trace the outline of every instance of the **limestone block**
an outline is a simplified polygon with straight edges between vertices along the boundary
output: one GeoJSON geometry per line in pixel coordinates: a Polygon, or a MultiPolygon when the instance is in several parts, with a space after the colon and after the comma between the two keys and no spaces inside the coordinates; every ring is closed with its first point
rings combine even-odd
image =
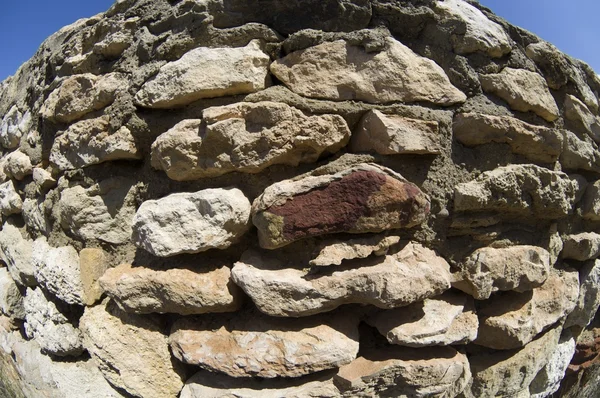
{"type": "Polygon", "coordinates": [[[0,213],[5,216],[13,214],[18,214],[22,212],[23,202],[20,195],[17,192],[15,188],[12,180],[7,181],[7,182],[0,184],[0,213]]]}
{"type": "Polygon", "coordinates": [[[58,220],[63,228],[84,240],[99,240],[114,244],[119,244],[129,241],[132,232],[131,223],[135,213],[137,189],[135,181],[121,177],[115,177],[100,181],[98,184],[86,189],[81,186],[76,186],[64,189],[61,193],[57,208],[58,220]]]}
{"type": "Polygon", "coordinates": [[[271,316],[295,317],[311,315],[331,310],[341,305],[353,303],[368,304],[387,309],[403,306],[441,294],[450,287],[449,264],[432,251],[416,243],[410,243],[403,250],[396,254],[362,261],[353,268],[336,270],[324,275],[307,275],[309,271],[282,267],[280,262],[263,254],[253,251],[246,252],[232,270],[232,278],[252,299],[260,311],[271,316]]]}
{"type": "Polygon", "coordinates": [[[57,182],[56,181],[49,172],[41,168],[35,167],[32,172],[32,176],[33,180],[37,187],[39,192],[44,192],[55,186],[57,182]]]}
{"type": "Polygon", "coordinates": [[[341,232],[354,233],[379,232],[390,229],[408,228],[421,224],[428,215],[430,206],[429,199],[418,187],[391,170],[375,164],[361,164],[334,174],[314,176],[282,181],[269,186],[252,204],[253,223],[258,229],[260,246],[264,248],[273,249],[284,246],[299,239],[341,232]]]}
{"type": "Polygon", "coordinates": [[[478,320],[473,300],[470,296],[451,291],[442,294],[408,306],[380,312],[369,318],[367,322],[378,329],[381,334],[392,344],[413,347],[454,345],[471,343],[477,337],[478,327],[478,320]]]}
{"type": "Polygon", "coordinates": [[[0,121],[0,143],[4,148],[11,149],[18,147],[22,136],[27,134],[31,119],[31,114],[28,110],[23,114],[17,107],[13,105],[0,121]]]}
{"type": "Polygon", "coordinates": [[[113,385],[136,397],[176,398],[183,386],[182,372],[173,362],[168,346],[167,338],[162,332],[162,327],[154,318],[124,313],[111,303],[105,303],[92,307],[87,307],[80,321],[80,326],[84,339],[84,345],[98,366],[105,378],[113,385]]]}
{"type": "Polygon", "coordinates": [[[546,281],[550,270],[550,254],[543,248],[533,246],[522,245],[504,248],[495,248],[487,247],[476,250],[462,262],[458,264],[460,280],[455,282],[453,286],[471,295],[478,300],[488,299],[493,292],[514,290],[518,292],[524,292],[540,286],[546,281]]]}
{"type": "Polygon", "coordinates": [[[312,98],[338,100],[358,100],[372,103],[407,102],[428,102],[438,105],[447,106],[464,102],[467,96],[453,86],[442,68],[431,60],[420,56],[398,41],[390,37],[386,41],[386,50],[369,53],[362,47],[354,46],[342,40],[326,42],[310,48],[294,52],[271,64],[271,72],[295,93],[312,98]]]}
{"type": "Polygon", "coordinates": [[[18,284],[24,286],[33,286],[37,285],[34,275],[35,269],[32,262],[32,249],[33,241],[23,238],[19,229],[10,224],[5,223],[0,233],[0,257],[7,266],[13,280],[18,284]]]}
{"type": "Polygon", "coordinates": [[[465,1],[461,0],[446,0],[443,2],[435,2],[435,11],[442,17],[442,21],[448,20],[453,21],[461,21],[465,26],[465,31],[455,32],[451,38],[455,52],[459,54],[467,54],[477,52],[483,52],[491,57],[498,58],[503,56],[511,51],[511,43],[507,34],[500,25],[490,20],[477,8],[465,1]]]}
{"type": "Polygon", "coordinates": [[[557,161],[563,149],[563,137],[561,132],[555,129],[529,124],[512,117],[502,116],[495,116],[473,113],[460,113],[455,116],[453,127],[454,135],[458,141],[467,146],[476,146],[491,143],[505,143],[509,145],[512,152],[526,157],[534,161],[549,163],[557,161]]]}
{"type": "Polygon", "coordinates": [[[533,340],[537,335],[571,313],[576,305],[579,294],[579,279],[577,271],[572,270],[559,274],[553,271],[544,284],[530,292],[522,293],[511,292],[500,296],[495,296],[482,303],[478,310],[479,320],[479,332],[476,344],[495,349],[512,349],[521,347],[533,340]]]}
{"type": "Polygon", "coordinates": [[[506,67],[501,72],[496,74],[480,75],[480,80],[484,91],[496,95],[506,101],[513,110],[524,112],[532,111],[549,122],[556,120],[561,115],[554,99],[550,93],[548,86],[543,77],[536,73],[525,70],[506,67]]]}
{"type": "Polygon", "coordinates": [[[561,256],[566,259],[573,259],[579,261],[584,261],[598,258],[600,255],[600,234],[592,232],[585,232],[583,233],[575,234],[566,236],[563,240],[563,249],[561,253],[561,256]]]}
{"type": "Polygon", "coordinates": [[[127,88],[127,76],[117,73],[111,73],[101,76],[86,73],[78,75],[71,76],[62,81],[59,87],[52,91],[46,100],[40,112],[43,117],[55,122],[64,123],[70,123],[81,118],[92,111],[99,110],[111,104],[115,99],[119,92],[127,88]]]}
{"type": "Polygon", "coordinates": [[[365,152],[372,151],[384,155],[407,154],[437,154],[441,153],[438,122],[413,119],[394,115],[388,115],[376,110],[371,110],[365,114],[352,138],[351,147],[354,152],[365,152]]]}
{"type": "Polygon", "coordinates": [[[183,315],[217,312],[231,312],[239,309],[242,302],[242,295],[240,290],[230,279],[230,270],[226,265],[206,271],[202,270],[194,271],[189,269],[175,268],[164,270],[154,270],[142,267],[133,267],[127,263],[114,268],[109,269],[100,280],[100,284],[109,297],[113,298],[118,305],[126,311],[140,314],[156,312],[161,313],[177,313],[183,315]]]}
{"type": "Polygon", "coordinates": [[[136,105],[152,108],[170,108],[185,105],[200,99],[251,93],[265,88],[270,58],[261,50],[258,40],[253,40],[246,47],[236,48],[210,48],[202,47],[191,50],[178,60],[167,64],[162,67],[157,75],[145,83],[135,97],[136,105]]]}
{"type": "Polygon", "coordinates": [[[46,216],[45,211],[45,207],[44,202],[42,197],[37,199],[25,199],[22,206],[22,215],[26,225],[32,230],[41,233],[45,235],[49,232],[49,222],[46,216]]]}
{"type": "Polygon", "coordinates": [[[79,121],[71,125],[63,132],[55,138],[50,154],[50,163],[61,171],[80,168],[109,161],[126,159],[140,159],[141,155],[134,138],[129,129],[124,126],[114,132],[110,131],[109,116],[103,116],[99,118],[79,121]]]}
{"type": "Polygon", "coordinates": [[[578,169],[591,171],[600,172],[600,151],[595,143],[580,139],[572,132],[564,130],[564,148],[560,158],[561,163],[565,169],[578,170],[578,169]]]}
{"type": "Polygon", "coordinates": [[[0,268],[0,313],[12,318],[23,319],[25,318],[25,312],[23,304],[23,297],[15,282],[12,278],[7,268],[0,268]]]}
{"type": "Polygon", "coordinates": [[[565,98],[565,117],[572,121],[579,122],[588,134],[596,143],[600,143],[600,117],[595,116],[584,103],[574,96],[567,94],[565,98]]]}
{"type": "Polygon", "coordinates": [[[99,280],[104,274],[109,267],[108,256],[101,248],[83,248],[79,254],[80,269],[82,288],[82,298],[83,304],[90,306],[99,301],[104,291],[100,285],[99,280]]]}
{"type": "Polygon", "coordinates": [[[600,260],[592,260],[587,263],[579,270],[580,290],[577,304],[575,308],[568,317],[565,323],[566,328],[576,325],[586,327],[593,319],[600,305],[600,260]]]}
{"type": "Polygon", "coordinates": [[[281,103],[270,102],[248,103],[242,102],[226,106],[204,109],[203,120],[184,120],[160,136],[152,146],[152,167],[165,171],[170,178],[181,181],[217,176],[231,172],[257,173],[274,164],[282,164],[296,166],[301,163],[315,162],[324,153],[335,153],[347,144],[350,134],[347,124],[340,115],[327,115],[307,116],[297,109],[281,103]]]}
{"type": "Polygon", "coordinates": [[[450,347],[422,348],[418,349],[401,347],[386,347],[381,349],[365,350],[364,354],[349,364],[341,367],[334,379],[337,386],[343,392],[345,397],[370,397],[383,396],[406,397],[456,397],[466,388],[472,378],[467,357],[463,354],[450,347]]]}
{"type": "Polygon", "coordinates": [[[83,342],[81,332],[71,324],[68,319],[56,306],[53,302],[48,300],[40,288],[32,289],[28,287],[24,301],[24,306],[26,314],[25,319],[25,333],[30,338],[34,338],[44,352],[59,356],[78,356],[82,354],[83,350],[83,342]]]}
{"type": "Polygon", "coordinates": [[[454,206],[456,211],[494,211],[512,215],[525,216],[532,216],[543,219],[557,219],[571,214],[575,203],[581,190],[584,186],[579,180],[569,177],[566,173],[552,171],[533,165],[509,165],[485,172],[471,182],[460,184],[455,188],[454,206]]]}
{"type": "Polygon", "coordinates": [[[594,221],[600,221],[600,180],[598,180],[592,184],[588,185],[582,200],[582,214],[583,218],[594,221]]]}
{"type": "Polygon", "coordinates": [[[149,200],[143,203],[138,210],[133,220],[133,232],[132,239],[136,245],[157,256],[163,257],[186,253],[196,253],[215,248],[220,249],[228,248],[249,230],[250,202],[238,188],[218,188],[204,190],[193,193],[176,193],[157,200],[149,200]]]}
{"type": "Polygon", "coordinates": [[[335,240],[324,243],[318,250],[317,256],[308,263],[312,266],[323,266],[340,265],[344,260],[348,260],[366,258],[372,255],[377,256],[382,256],[387,254],[390,247],[400,242],[400,236],[390,236],[375,235],[366,237],[355,238],[344,240],[335,240]]]}
{"type": "Polygon", "coordinates": [[[24,153],[18,150],[8,154],[5,159],[4,168],[4,172],[7,177],[16,179],[17,180],[23,180],[27,176],[32,174],[33,168],[31,163],[31,159],[24,153]]]}
{"type": "Polygon", "coordinates": [[[237,314],[233,316],[217,315],[181,318],[173,325],[171,335],[169,339],[173,353],[177,358],[185,363],[196,365],[211,371],[224,373],[234,377],[249,377],[256,376],[265,378],[286,377],[296,377],[338,367],[349,363],[356,358],[359,346],[357,322],[342,316],[325,318],[319,317],[300,319],[274,319],[249,313],[244,317],[237,314]]]}
{"type": "Polygon", "coordinates": [[[531,398],[545,398],[555,393],[558,389],[568,367],[575,353],[576,345],[575,338],[569,333],[563,333],[556,348],[545,367],[541,369],[529,387],[531,398]]]}

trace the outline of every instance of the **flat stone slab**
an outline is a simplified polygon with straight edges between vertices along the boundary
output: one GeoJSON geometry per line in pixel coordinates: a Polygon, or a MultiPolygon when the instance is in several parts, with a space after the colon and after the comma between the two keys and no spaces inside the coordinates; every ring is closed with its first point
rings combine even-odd
{"type": "Polygon", "coordinates": [[[369,257],[370,255],[379,256],[386,255],[391,246],[398,244],[400,241],[400,236],[390,236],[374,235],[372,236],[342,240],[336,240],[325,243],[317,249],[318,255],[308,263],[312,266],[324,267],[334,265],[340,265],[343,261],[369,257]]]}

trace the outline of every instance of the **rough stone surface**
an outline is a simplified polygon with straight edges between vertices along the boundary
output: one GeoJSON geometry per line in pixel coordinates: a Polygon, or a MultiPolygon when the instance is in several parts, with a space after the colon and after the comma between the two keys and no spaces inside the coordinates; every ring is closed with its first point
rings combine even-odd
{"type": "Polygon", "coordinates": [[[362,260],[352,268],[335,269],[331,274],[307,276],[307,271],[288,268],[282,269],[281,263],[255,251],[246,252],[232,270],[232,279],[249,295],[260,310],[268,315],[294,317],[310,315],[331,310],[343,304],[355,303],[368,304],[387,309],[407,305],[442,293],[450,287],[449,265],[444,259],[436,255],[433,251],[415,243],[410,243],[399,253],[369,260],[362,260]]]}
{"type": "Polygon", "coordinates": [[[79,356],[83,351],[83,342],[81,332],[71,324],[66,316],[59,310],[55,304],[47,299],[42,290],[38,288],[34,289],[28,288],[24,301],[24,306],[26,314],[25,319],[25,333],[30,338],[35,338],[42,350],[44,352],[59,356],[79,356]]]}
{"type": "Polygon", "coordinates": [[[387,115],[375,110],[371,110],[363,117],[352,137],[351,147],[354,152],[366,152],[371,151],[383,155],[408,154],[437,154],[441,153],[438,122],[413,119],[394,115],[387,115]]]}
{"type": "Polygon", "coordinates": [[[332,242],[328,242],[319,248],[317,256],[308,263],[313,266],[321,266],[340,265],[345,260],[350,260],[362,258],[366,258],[372,255],[378,256],[382,256],[387,254],[390,247],[400,242],[400,236],[390,236],[374,235],[368,237],[343,240],[336,240],[332,242]]]}
{"type": "Polygon", "coordinates": [[[592,232],[585,232],[577,234],[569,235],[563,238],[563,249],[561,253],[561,256],[566,259],[573,259],[579,261],[585,261],[597,258],[600,256],[600,234],[592,232]]]}
{"type": "Polygon", "coordinates": [[[460,184],[455,188],[454,207],[456,211],[492,211],[501,212],[505,215],[514,215],[533,216],[543,219],[555,219],[564,217],[572,213],[574,204],[582,188],[581,182],[561,172],[556,172],[533,165],[509,165],[485,172],[471,182],[460,184]]]}
{"type": "Polygon", "coordinates": [[[36,185],[39,192],[44,192],[51,188],[55,186],[57,181],[52,177],[51,173],[39,167],[35,167],[32,172],[32,176],[33,180],[36,185]]]}
{"type": "Polygon", "coordinates": [[[335,378],[336,384],[346,396],[358,396],[362,397],[375,396],[414,397],[426,397],[435,396],[454,397],[461,393],[467,386],[471,378],[467,356],[449,347],[441,347],[417,349],[394,347],[387,347],[383,349],[368,351],[348,365],[341,367],[335,378]]]}
{"type": "Polygon", "coordinates": [[[555,327],[521,349],[508,351],[486,352],[471,356],[469,360],[473,377],[473,381],[469,391],[464,395],[468,397],[489,398],[501,396],[516,396],[526,390],[538,373],[549,361],[556,349],[561,331],[561,327],[555,327]]]}
{"type": "Polygon", "coordinates": [[[594,115],[584,103],[576,97],[568,94],[565,98],[565,107],[564,114],[567,119],[578,123],[596,143],[600,143],[600,117],[594,115]]]}
{"type": "Polygon", "coordinates": [[[558,130],[526,123],[512,117],[502,116],[496,116],[474,113],[461,113],[455,116],[453,127],[454,135],[458,141],[467,146],[476,146],[491,143],[505,143],[509,145],[512,152],[526,157],[534,161],[549,163],[557,161],[563,149],[563,136],[558,130]]]}
{"type": "Polygon", "coordinates": [[[515,246],[506,248],[495,248],[487,247],[476,250],[462,262],[458,264],[458,280],[452,285],[470,294],[478,300],[488,299],[493,292],[514,290],[518,292],[524,292],[540,286],[546,281],[550,270],[550,256],[547,250],[533,246],[515,246]]]}
{"type": "Polygon", "coordinates": [[[17,192],[15,188],[12,180],[10,180],[0,185],[0,213],[5,216],[13,214],[18,214],[22,212],[23,202],[20,195],[17,192]]]}
{"type": "Polygon", "coordinates": [[[352,320],[338,317],[329,319],[322,317],[292,320],[281,320],[255,316],[242,318],[238,316],[222,316],[182,318],[175,322],[169,339],[173,353],[181,361],[235,377],[249,377],[256,376],[265,378],[284,377],[296,377],[345,365],[355,359],[359,349],[357,322],[352,320]]]}
{"type": "Polygon", "coordinates": [[[374,164],[361,164],[335,174],[319,176],[310,176],[297,180],[287,180],[271,185],[252,204],[253,222],[258,229],[260,246],[264,248],[272,249],[284,246],[296,240],[333,233],[346,232],[352,233],[379,232],[389,229],[413,227],[423,222],[428,214],[430,206],[429,199],[418,187],[391,170],[374,164]]]}
{"type": "Polygon", "coordinates": [[[506,101],[513,110],[524,112],[531,111],[548,121],[552,122],[561,115],[554,99],[550,93],[546,82],[543,77],[536,73],[525,70],[507,67],[497,74],[480,75],[480,81],[485,92],[494,94],[506,101]]]}
{"type": "Polygon", "coordinates": [[[575,307],[579,294],[579,280],[577,271],[566,271],[561,275],[553,272],[541,287],[535,288],[532,292],[520,293],[513,292],[492,298],[481,305],[478,311],[478,315],[480,320],[478,338],[474,343],[496,349],[512,349],[521,347],[533,340],[537,335],[558,321],[565,318],[575,307]]]}
{"type": "Polygon", "coordinates": [[[588,185],[582,200],[582,216],[586,219],[596,221],[600,221],[600,179],[592,184],[588,185]]]}
{"type": "Polygon", "coordinates": [[[123,76],[117,73],[112,73],[102,76],[97,76],[87,73],[68,77],[49,95],[40,112],[42,116],[53,121],[61,123],[69,123],[81,118],[92,111],[99,110],[111,104],[115,99],[117,94],[122,90],[127,88],[127,79],[123,76]]]}
{"type": "Polygon", "coordinates": [[[124,243],[129,240],[132,232],[131,222],[135,214],[135,197],[137,189],[132,180],[119,177],[104,180],[87,189],[80,186],[76,186],[63,190],[60,195],[57,211],[60,222],[63,228],[70,231],[81,239],[90,240],[99,240],[114,244],[124,243]]]}
{"type": "Polygon", "coordinates": [[[31,113],[27,110],[24,115],[18,108],[19,107],[13,105],[10,109],[4,116],[0,122],[0,143],[4,148],[11,149],[16,148],[19,144],[22,136],[28,133],[27,129],[31,119],[31,113]]]}
{"type": "Polygon", "coordinates": [[[312,98],[339,100],[356,100],[374,103],[405,102],[427,102],[447,106],[466,101],[466,95],[452,85],[442,68],[429,59],[421,57],[393,38],[386,38],[386,50],[369,53],[363,48],[349,44],[342,40],[325,43],[289,54],[271,64],[271,72],[295,93],[312,98]]]}
{"type": "Polygon", "coordinates": [[[249,230],[250,202],[238,188],[219,188],[204,190],[193,193],[178,193],[156,200],[150,200],[143,203],[138,210],[133,220],[133,233],[132,238],[135,244],[155,255],[163,257],[184,253],[196,253],[215,248],[220,249],[227,248],[249,230]]]}
{"type": "Polygon", "coordinates": [[[231,312],[239,309],[242,301],[242,295],[238,288],[230,280],[230,269],[226,266],[203,272],[186,269],[180,269],[174,268],[162,271],[141,267],[133,267],[126,263],[115,268],[109,269],[100,280],[100,284],[109,297],[113,298],[126,311],[140,314],[156,312],[161,313],[177,313],[183,315],[217,312],[231,312]]]}
{"type": "Polygon", "coordinates": [[[465,27],[465,31],[456,30],[451,38],[454,49],[458,54],[468,54],[481,51],[487,53],[490,57],[499,58],[506,54],[511,52],[511,45],[510,40],[507,34],[500,25],[490,20],[478,9],[464,0],[446,0],[443,2],[437,2],[434,9],[440,14],[443,20],[459,21],[463,23],[465,27]]]}
{"type": "Polygon", "coordinates": [[[32,174],[33,169],[32,165],[31,160],[26,154],[18,150],[8,154],[4,160],[4,172],[7,177],[16,179],[17,180],[23,180],[27,176],[32,174]]]}
{"type": "Polygon", "coordinates": [[[600,305],[600,260],[591,260],[582,267],[579,271],[579,279],[581,285],[576,307],[569,315],[565,323],[565,327],[569,327],[575,325],[586,327],[593,319],[600,305]]]}
{"type": "Polygon", "coordinates": [[[152,318],[128,314],[121,311],[113,304],[106,302],[100,305],[86,308],[85,312],[80,321],[80,326],[84,339],[84,345],[98,366],[101,372],[110,383],[126,391],[136,397],[174,398],[178,395],[183,385],[179,370],[175,368],[168,347],[167,338],[162,332],[162,327],[152,318]]]}
{"type": "Polygon", "coordinates": [[[32,263],[32,240],[24,239],[18,228],[6,222],[0,232],[0,257],[7,266],[11,276],[16,283],[25,286],[35,286],[37,283],[34,276],[35,269],[32,263]]]}
{"type": "Polygon", "coordinates": [[[553,394],[557,391],[574,354],[575,354],[576,344],[575,338],[569,333],[563,333],[555,350],[545,367],[541,369],[529,387],[531,398],[545,398],[553,394]]]}
{"type": "Polygon", "coordinates": [[[441,295],[405,307],[381,312],[368,319],[368,323],[377,328],[381,334],[385,336],[391,344],[413,347],[420,347],[424,346],[466,344],[472,342],[477,337],[478,327],[478,320],[475,310],[473,299],[463,294],[449,291],[441,295]]]}
{"type": "Polygon", "coordinates": [[[136,105],[153,108],[170,108],[188,104],[199,99],[250,93],[265,89],[270,57],[261,51],[259,41],[251,41],[246,47],[236,48],[197,48],[188,52],[178,60],[167,64],[162,67],[157,75],[145,83],[135,97],[136,105]]]}
{"type": "Polygon", "coordinates": [[[0,268],[0,313],[12,318],[24,319],[25,315],[23,303],[23,297],[19,289],[9,273],[7,268],[0,268]]]}
{"type": "Polygon", "coordinates": [[[585,140],[579,139],[577,135],[567,130],[564,130],[564,148],[560,158],[561,163],[565,169],[578,170],[586,170],[600,173],[600,152],[597,146],[591,139],[585,140]]]}
{"type": "Polygon", "coordinates": [[[283,164],[292,166],[316,161],[322,153],[335,153],[348,143],[350,132],[345,121],[338,115],[329,115],[307,116],[297,109],[281,103],[270,102],[248,103],[244,102],[226,106],[204,109],[202,120],[184,120],[159,137],[152,146],[152,167],[165,171],[170,178],[180,181],[219,176],[233,171],[251,173],[257,173],[274,164],[283,164]]]}
{"type": "Polygon", "coordinates": [[[113,132],[111,130],[109,117],[105,116],[99,118],[80,121],[71,125],[61,134],[55,138],[50,154],[50,162],[60,170],[70,170],[89,166],[109,161],[124,159],[140,159],[141,156],[134,138],[129,129],[124,126],[113,132]]]}
{"type": "Polygon", "coordinates": [[[49,232],[49,221],[46,215],[44,203],[41,198],[36,200],[32,199],[24,199],[22,207],[22,216],[26,225],[32,230],[45,235],[49,232]]]}
{"type": "Polygon", "coordinates": [[[105,251],[99,248],[84,248],[79,254],[79,261],[80,275],[82,290],[82,298],[83,304],[90,306],[99,301],[103,293],[103,289],[100,285],[99,280],[109,267],[107,255],[105,251]]]}

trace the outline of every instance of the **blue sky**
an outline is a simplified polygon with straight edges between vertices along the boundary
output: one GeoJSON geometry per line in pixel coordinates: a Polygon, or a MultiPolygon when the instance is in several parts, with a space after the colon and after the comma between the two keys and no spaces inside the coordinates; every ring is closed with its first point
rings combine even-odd
{"type": "MultiPolygon", "coordinates": [[[[481,4],[485,5],[510,22],[529,30],[556,45],[559,49],[576,58],[582,59],[593,67],[600,74],[600,0],[480,0],[481,4]]],[[[62,27],[71,23],[80,18],[91,16],[108,9],[114,0],[0,0],[0,81],[15,73],[18,67],[33,55],[44,39],[62,27]]]]}

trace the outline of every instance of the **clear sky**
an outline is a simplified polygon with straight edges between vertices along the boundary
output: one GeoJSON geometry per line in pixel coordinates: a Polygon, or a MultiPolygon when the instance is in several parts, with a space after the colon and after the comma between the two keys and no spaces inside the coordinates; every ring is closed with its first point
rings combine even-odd
{"type": "MultiPolygon", "coordinates": [[[[600,74],[600,0],[480,0],[480,2],[510,22],[529,30],[555,45],[563,51],[572,56],[583,60],[592,66],[600,74]]],[[[33,55],[44,39],[62,27],[84,17],[89,17],[106,10],[112,5],[113,0],[0,0],[0,81],[15,73],[18,67],[33,55]]]]}

